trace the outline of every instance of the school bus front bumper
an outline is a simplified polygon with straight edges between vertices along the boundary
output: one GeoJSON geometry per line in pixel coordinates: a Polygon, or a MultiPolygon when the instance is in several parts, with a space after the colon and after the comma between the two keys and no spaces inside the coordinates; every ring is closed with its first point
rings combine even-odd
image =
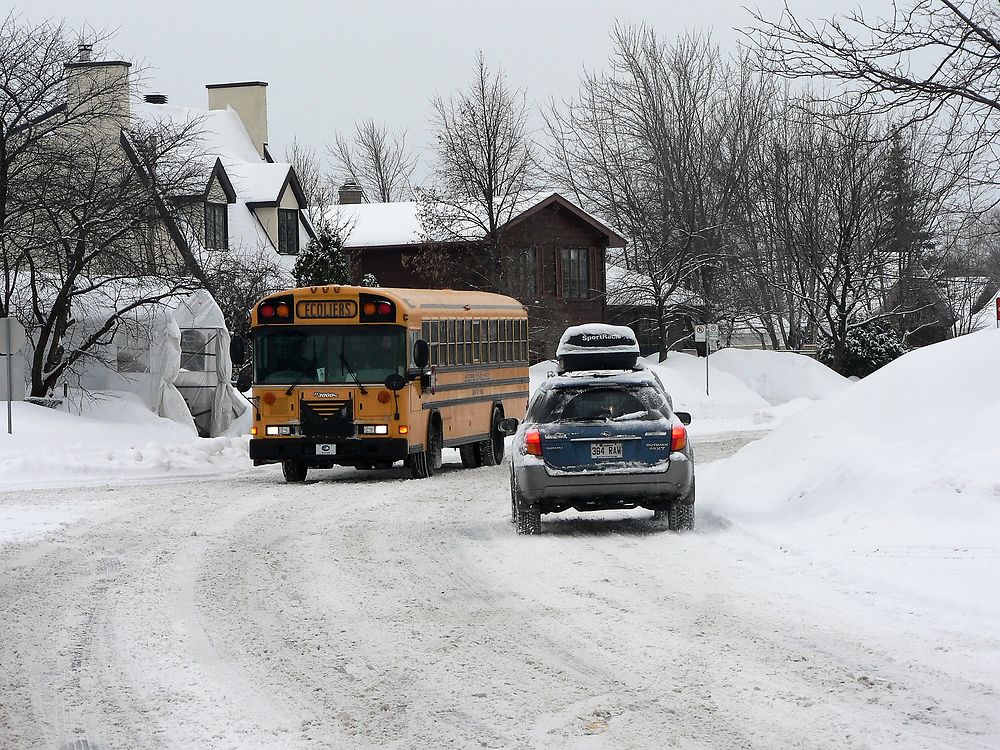
{"type": "Polygon", "coordinates": [[[287,460],[303,460],[307,465],[324,466],[340,465],[353,466],[404,460],[412,450],[419,450],[421,446],[410,448],[405,438],[351,438],[331,441],[321,438],[291,437],[287,438],[250,439],[249,454],[255,465],[277,463],[287,460]]]}

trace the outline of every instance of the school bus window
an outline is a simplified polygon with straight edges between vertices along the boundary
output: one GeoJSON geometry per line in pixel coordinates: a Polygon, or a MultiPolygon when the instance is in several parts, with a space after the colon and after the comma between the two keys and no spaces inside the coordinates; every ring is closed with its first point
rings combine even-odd
{"type": "Polygon", "coordinates": [[[471,322],[472,327],[469,348],[470,353],[469,358],[469,364],[480,363],[480,355],[479,346],[481,331],[481,322],[477,319],[471,322]]]}
{"type": "Polygon", "coordinates": [[[458,356],[455,352],[455,318],[448,319],[448,365],[458,365],[458,356]]]}
{"type": "Polygon", "coordinates": [[[505,344],[505,361],[509,362],[514,360],[513,351],[513,321],[509,319],[504,320],[505,344]]]}
{"type": "Polygon", "coordinates": [[[432,320],[429,324],[429,339],[428,337],[430,352],[430,364],[435,366],[440,364],[438,352],[438,340],[439,330],[438,321],[432,320]]]}
{"type": "Polygon", "coordinates": [[[498,361],[498,323],[497,319],[489,319],[489,350],[489,362],[494,363],[498,361]]]}
{"type": "Polygon", "coordinates": [[[460,366],[465,364],[465,334],[464,321],[460,320],[456,321],[456,363],[460,366]]]}

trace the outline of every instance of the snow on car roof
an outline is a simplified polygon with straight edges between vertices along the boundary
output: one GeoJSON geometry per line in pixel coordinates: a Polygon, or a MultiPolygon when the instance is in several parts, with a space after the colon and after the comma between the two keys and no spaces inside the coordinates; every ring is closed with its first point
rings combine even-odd
{"type": "Polygon", "coordinates": [[[567,328],[562,335],[557,350],[557,358],[569,354],[628,353],[639,355],[640,351],[635,335],[631,328],[600,323],[590,323],[567,328]]]}

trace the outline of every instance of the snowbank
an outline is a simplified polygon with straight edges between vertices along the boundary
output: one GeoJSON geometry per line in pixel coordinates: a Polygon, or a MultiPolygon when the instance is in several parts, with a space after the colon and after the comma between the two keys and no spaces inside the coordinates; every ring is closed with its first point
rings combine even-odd
{"type": "Polygon", "coordinates": [[[0,489],[116,481],[123,479],[161,477],[237,471],[249,466],[245,436],[208,439],[197,438],[193,425],[184,426],[151,413],[135,394],[123,392],[103,392],[86,401],[79,415],[26,403],[13,403],[13,435],[0,434],[0,489]]]}
{"type": "Polygon", "coordinates": [[[911,352],[848,389],[844,389],[794,417],[766,437],[745,447],[733,458],[699,468],[699,500],[706,509],[742,524],[753,525],[782,544],[804,549],[851,574],[886,576],[920,596],[939,596],[1000,611],[996,579],[1000,571],[1000,411],[996,374],[1000,369],[1000,331],[983,331],[911,352]]]}
{"type": "Polygon", "coordinates": [[[759,350],[724,349],[713,354],[709,357],[711,369],[724,371],[734,377],[772,405],[778,405],[802,398],[818,400],[847,387],[851,382],[825,365],[809,357],[794,353],[759,350]]]}

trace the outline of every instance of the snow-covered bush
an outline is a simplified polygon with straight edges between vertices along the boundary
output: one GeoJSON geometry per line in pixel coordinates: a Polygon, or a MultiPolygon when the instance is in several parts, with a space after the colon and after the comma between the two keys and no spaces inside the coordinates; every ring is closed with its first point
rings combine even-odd
{"type": "Polygon", "coordinates": [[[312,240],[297,256],[293,272],[296,284],[301,287],[331,285],[344,285],[352,283],[348,260],[343,250],[343,240],[340,232],[328,225],[323,225],[319,229],[316,239],[312,240]]]}
{"type": "MultiPolygon", "coordinates": [[[[848,331],[846,339],[846,352],[840,374],[846,377],[854,376],[865,377],[907,352],[907,348],[899,332],[889,319],[876,319],[862,324],[848,331]]],[[[828,337],[821,340],[816,357],[825,364],[835,368],[833,343],[828,337]]]]}

